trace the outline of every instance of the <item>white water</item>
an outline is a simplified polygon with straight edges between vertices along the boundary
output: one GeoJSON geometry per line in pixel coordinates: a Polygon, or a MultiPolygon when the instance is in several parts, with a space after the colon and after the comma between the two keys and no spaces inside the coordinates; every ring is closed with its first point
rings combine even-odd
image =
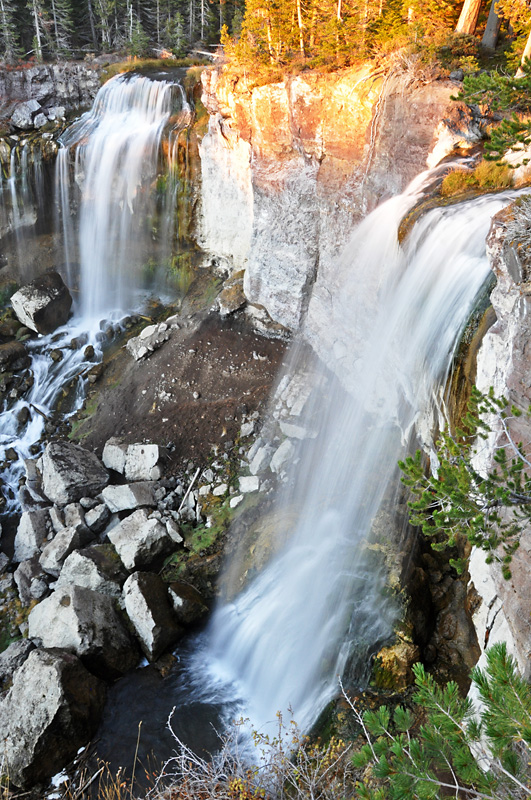
{"type": "MultiPolygon", "coordinates": [[[[26,344],[31,357],[32,388],[15,402],[7,398],[0,413],[0,462],[11,449],[19,455],[2,473],[3,493],[7,500],[6,513],[16,512],[18,505],[18,484],[23,471],[22,460],[34,454],[32,447],[42,436],[46,417],[52,415],[64,387],[72,383],[71,414],[83,403],[86,385],[86,373],[102,356],[101,321],[122,316],[139,305],[144,281],[142,271],[146,259],[156,253],[150,223],[156,207],[155,179],[164,160],[161,150],[162,135],[167,125],[175,134],[190,121],[191,112],[181,84],[164,81],[153,81],[137,75],[118,76],[104,85],[97,95],[93,108],[70,126],[64,134],[56,163],[56,225],[63,242],[64,261],[63,276],[74,296],[74,317],[66,328],[26,344]],[[70,348],[73,337],[83,337],[86,344],[80,349],[70,348]],[[18,415],[24,407],[30,412],[27,424],[18,422],[18,415]],[[91,344],[96,352],[90,361],[84,357],[84,347],[91,344]],[[62,360],[57,363],[49,356],[52,349],[61,350],[62,360]]],[[[10,216],[5,222],[15,231],[20,271],[24,276],[23,265],[28,209],[42,201],[42,162],[36,153],[29,166],[27,143],[12,149],[9,177],[0,187],[10,198],[10,216]]],[[[164,253],[172,252],[173,216],[164,191],[162,203],[166,223],[164,253]]],[[[165,168],[173,173],[175,154],[171,148],[165,168]]]]}
{"type": "MultiPolygon", "coordinates": [[[[100,89],[92,109],[71,126],[61,138],[64,147],[75,153],[75,179],[81,191],[79,217],[80,296],[79,309],[81,316],[89,321],[126,313],[139,303],[139,292],[143,287],[143,269],[154,251],[154,233],[150,228],[155,211],[156,199],[155,184],[161,155],[162,135],[173,113],[175,124],[180,126],[183,114],[190,114],[183,90],[179,84],[129,74],[116,76],[100,89]]],[[[58,193],[65,239],[65,260],[71,272],[73,259],[71,225],[68,215],[71,199],[71,192],[65,155],[60,153],[58,161],[58,193]]]]}
{"type": "MultiPolygon", "coordinates": [[[[324,320],[320,356],[311,367],[318,382],[326,386],[307,402],[300,422],[309,429],[320,423],[319,436],[300,445],[278,504],[290,520],[289,530],[278,531],[288,541],[268,565],[235,600],[219,606],[207,632],[207,647],[199,652],[192,670],[208,674],[214,694],[239,695],[243,713],[257,729],[275,720],[276,712],[289,713],[305,731],[338,689],[338,678],[346,669],[350,677],[363,683],[370,654],[390,635],[396,611],[395,601],[385,593],[383,569],[375,569],[367,541],[376,518],[380,532],[377,544],[386,548],[385,525],[392,525],[392,517],[377,517],[386,493],[397,482],[397,464],[415,424],[433,418],[434,403],[447,376],[458,338],[489,272],[484,243],[492,215],[508,201],[500,195],[428,213],[418,222],[403,249],[397,242],[397,224],[415,198],[410,195],[392,199],[371,214],[353,234],[330,285],[333,293],[324,316],[318,317],[319,291],[310,305],[309,318],[315,336],[318,319],[324,320]]],[[[298,364],[296,355],[290,370],[308,369],[307,363],[298,364]]]]}

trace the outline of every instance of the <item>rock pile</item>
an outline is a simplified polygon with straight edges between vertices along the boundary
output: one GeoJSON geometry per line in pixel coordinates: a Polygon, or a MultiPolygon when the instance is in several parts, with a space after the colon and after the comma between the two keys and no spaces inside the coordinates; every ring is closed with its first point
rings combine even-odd
{"type": "Polygon", "coordinates": [[[103,707],[106,683],[138,665],[141,654],[153,662],[204,616],[209,600],[190,585],[166,582],[158,575],[165,557],[186,547],[181,527],[184,522],[204,522],[204,507],[209,497],[228,498],[230,490],[215,474],[219,463],[201,473],[191,467],[186,478],[164,477],[167,454],[159,445],[137,443],[127,445],[117,439],[110,439],[103,450],[103,463],[92,453],[68,441],[51,441],[40,458],[26,461],[26,496],[30,490],[33,507],[23,512],[16,532],[13,563],[2,554],[0,565],[0,599],[17,602],[30,613],[21,628],[29,640],[14,642],[0,657],[0,688],[5,688],[0,700],[0,716],[9,739],[8,757],[10,778],[15,786],[26,787],[53,774],[93,735],[103,707]]]}

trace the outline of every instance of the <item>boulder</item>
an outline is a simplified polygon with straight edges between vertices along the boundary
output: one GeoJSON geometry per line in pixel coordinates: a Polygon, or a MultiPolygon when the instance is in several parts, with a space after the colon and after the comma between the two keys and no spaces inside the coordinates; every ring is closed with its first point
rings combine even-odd
{"type": "Polygon", "coordinates": [[[0,372],[19,372],[29,367],[31,360],[24,344],[18,341],[11,341],[0,345],[0,372]]]}
{"type": "Polygon", "coordinates": [[[21,516],[15,538],[14,557],[14,561],[18,563],[30,559],[35,555],[39,553],[46,538],[52,530],[50,517],[47,509],[41,509],[32,511],[25,511],[21,516]]]}
{"type": "Polygon", "coordinates": [[[165,526],[158,519],[149,519],[145,509],[140,509],[123,520],[108,533],[108,538],[114,546],[124,565],[130,571],[151,566],[155,562],[173,549],[174,543],[165,526]]]}
{"type": "Polygon", "coordinates": [[[11,302],[16,315],[22,324],[34,331],[43,334],[48,334],[67,322],[70,315],[72,300],[71,296],[60,275],[56,272],[51,271],[46,273],[20,289],[11,298],[11,302]]]}
{"type": "Polygon", "coordinates": [[[245,494],[254,492],[259,490],[260,486],[260,480],[257,476],[251,475],[253,476],[243,476],[239,478],[239,488],[241,493],[245,494]]]}
{"type": "Polygon", "coordinates": [[[155,325],[150,325],[143,329],[139,336],[129,339],[126,346],[127,350],[135,360],[139,360],[149,355],[155,350],[159,348],[163,343],[169,339],[170,335],[167,322],[162,322],[155,325]]]}
{"type": "Polygon", "coordinates": [[[31,130],[34,126],[34,116],[41,108],[39,103],[36,99],[31,99],[17,104],[11,116],[11,121],[14,126],[22,130],[31,130]]]}
{"type": "Polygon", "coordinates": [[[53,502],[61,506],[77,501],[82,497],[88,494],[97,495],[108,483],[108,473],[97,457],[92,453],[77,445],[64,441],[56,441],[48,444],[42,457],[42,482],[44,494],[53,502]]]}
{"type": "Polygon", "coordinates": [[[225,281],[222,289],[217,299],[218,308],[221,316],[228,316],[241,308],[247,303],[243,288],[243,283],[244,273],[243,270],[237,272],[225,281]]]}
{"type": "Polygon", "coordinates": [[[294,447],[292,443],[289,439],[285,439],[277,449],[271,459],[270,466],[271,471],[275,473],[280,473],[283,467],[292,460],[294,453],[294,447]]]}
{"type": "Polygon", "coordinates": [[[126,510],[132,510],[147,506],[156,507],[155,491],[157,487],[155,482],[151,481],[140,481],[135,483],[112,486],[107,486],[102,492],[103,499],[111,512],[116,513],[126,510]]]}
{"type": "Polygon", "coordinates": [[[85,512],[85,524],[96,534],[102,532],[105,528],[110,519],[111,514],[106,504],[101,503],[85,512]]]}
{"type": "Polygon", "coordinates": [[[113,437],[107,441],[104,447],[102,457],[103,463],[107,469],[112,469],[121,474],[124,474],[126,456],[128,445],[124,444],[120,439],[113,437]]]}
{"type": "Polygon", "coordinates": [[[183,629],[178,626],[173,618],[166,585],[156,573],[136,572],[129,577],[124,585],[123,594],[124,602],[127,613],[135,629],[142,649],[148,660],[154,661],[183,634],[183,629]]]}
{"type": "Polygon", "coordinates": [[[38,649],[30,653],[26,661],[15,674],[12,687],[0,704],[0,718],[2,722],[2,754],[6,761],[10,782],[22,789],[49,778],[66,764],[94,734],[102,712],[105,699],[105,685],[87,671],[76,656],[56,650],[49,651],[38,649]]]}
{"type": "Polygon", "coordinates": [[[170,601],[172,605],[175,618],[178,623],[186,627],[197,624],[203,620],[209,614],[209,608],[207,603],[199,591],[189,584],[180,582],[175,582],[169,585],[168,593],[170,601]]]}
{"type": "Polygon", "coordinates": [[[35,649],[35,645],[27,639],[21,639],[11,643],[0,655],[0,690],[11,680],[15,672],[27,659],[31,651],[35,649]]]}
{"type": "Polygon", "coordinates": [[[29,638],[39,638],[45,648],[57,647],[74,652],[84,663],[90,671],[102,677],[117,677],[135,666],[137,661],[137,653],[111,598],[103,594],[81,586],[72,585],[60,588],[34,608],[29,615],[29,638]]]}
{"type": "Polygon", "coordinates": [[[44,571],[53,576],[58,577],[65,559],[74,551],[87,545],[93,540],[94,534],[84,525],[66,527],[58,532],[51,542],[43,549],[39,561],[44,571]]]}
{"type": "Polygon", "coordinates": [[[39,556],[36,555],[32,558],[21,562],[14,574],[14,579],[17,586],[20,601],[23,606],[28,606],[32,601],[41,599],[48,590],[48,578],[43,569],[39,561],[39,556]]]}
{"type": "Polygon", "coordinates": [[[82,586],[109,596],[117,598],[121,596],[121,588],[126,579],[127,575],[115,553],[110,545],[96,545],[81,550],[72,552],[65,561],[55,588],[57,589],[72,585],[82,586]]]}
{"type": "Polygon", "coordinates": [[[159,480],[163,475],[162,463],[164,456],[162,448],[155,444],[132,444],[127,447],[124,472],[126,480],[131,481],[146,481],[159,480]]]}

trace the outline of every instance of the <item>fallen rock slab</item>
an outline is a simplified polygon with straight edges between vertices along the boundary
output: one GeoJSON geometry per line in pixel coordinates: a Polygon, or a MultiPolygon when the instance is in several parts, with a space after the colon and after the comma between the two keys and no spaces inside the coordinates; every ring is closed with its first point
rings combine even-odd
{"type": "Polygon", "coordinates": [[[148,506],[152,507],[156,507],[155,491],[157,487],[156,482],[152,481],[140,481],[135,483],[112,486],[107,486],[102,492],[103,499],[112,513],[137,509],[148,506]]]}
{"type": "Polygon", "coordinates": [[[34,608],[29,615],[29,637],[39,639],[45,648],[56,647],[73,652],[79,657],[90,671],[102,677],[117,677],[135,666],[138,656],[136,649],[129,636],[111,598],[103,594],[84,587],[73,585],[58,589],[34,608]]]}
{"type": "Polygon", "coordinates": [[[52,502],[61,506],[78,501],[87,494],[95,496],[107,485],[109,479],[107,471],[96,455],[73,443],[64,441],[56,441],[48,444],[43,454],[41,463],[43,492],[52,502]]]}
{"type": "Polygon", "coordinates": [[[96,545],[72,553],[66,558],[56,585],[56,589],[74,585],[82,586],[109,596],[117,598],[121,596],[123,584],[128,576],[110,545],[96,545]]]}
{"type": "Polygon", "coordinates": [[[54,538],[43,550],[39,560],[43,570],[54,577],[58,577],[61,571],[64,561],[72,552],[89,544],[93,540],[94,535],[90,529],[83,525],[78,525],[65,528],[58,532],[54,538]]]}
{"type": "Polygon", "coordinates": [[[2,722],[2,755],[6,760],[10,783],[22,789],[48,778],[61,769],[94,734],[102,712],[105,699],[105,686],[100,680],[89,673],[75,655],[57,650],[46,650],[38,649],[30,653],[26,661],[15,674],[13,684],[6,696],[0,703],[0,718],[2,722]]]}
{"type": "Polygon", "coordinates": [[[140,509],[123,520],[108,533],[109,540],[113,544],[125,567],[130,571],[150,567],[156,560],[170,552],[176,546],[164,525],[157,519],[149,518],[146,509],[140,509]]]}
{"type": "Polygon", "coordinates": [[[164,651],[178,640],[184,633],[183,629],[177,625],[172,614],[166,585],[158,574],[145,572],[136,572],[129,577],[124,585],[123,594],[124,602],[127,613],[134,627],[142,649],[148,660],[155,661],[164,651]]]}
{"type": "Polygon", "coordinates": [[[17,563],[30,559],[41,551],[42,546],[50,532],[52,532],[52,526],[48,510],[46,509],[39,509],[41,510],[25,511],[21,516],[15,537],[14,556],[14,561],[17,563]]]}
{"type": "Polygon", "coordinates": [[[61,277],[57,272],[51,271],[39,277],[31,283],[18,290],[11,298],[13,309],[17,317],[21,323],[35,332],[43,334],[49,334],[68,321],[72,302],[71,296],[61,277]]]}
{"type": "Polygon", "coordinates": [[[10,681],[15,672],[27,659],[31,651],[35,649],[35,645],[30,641],[26,639],[22,639],[11,643],[0,655],[0,691],[6,682],[10,681]]]}

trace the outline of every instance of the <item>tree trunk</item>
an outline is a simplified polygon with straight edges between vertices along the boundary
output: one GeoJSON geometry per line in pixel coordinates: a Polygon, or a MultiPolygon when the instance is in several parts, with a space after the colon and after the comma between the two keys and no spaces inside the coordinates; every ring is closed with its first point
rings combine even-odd
{"type": "Polygon", "coordinates": [[[301,56],[304,60],[305,55],[303,33],[302,11],[301,6],[301,0],[296,0],[297,12],[297,17],[299,32],[299,47],[301,56]]]}
{"type": "Polygon", "coordinates": [[[35,50],[38,60],[41,61],[42,59],[42,45],[40,25],[37,6],[36,0],[33,0],[33,14],[34,18],[35,40],[36,45],[35,50]]]}
{"type": "Polygon", "coordinates": [[[465,0],[456,28],[456,32],[466,34],[473,35],[475,31],[480,10],[482,4],[482,0],[465,0]]]}
{"type": "Polygon", "coordinates": [[[94,48],[97,49],[98,43],[95,26],[94,13],[92,5],[92,0],[88,0],[87,4],[91,36],[94,48]]]}
{"type": "Polygon", "coordinates": [[[501,25],[501,19],[496,12],[496,8],[495,8],[497,0],[492,0],[490,8],[488,20],[482,40],[482,46],[486,49],[491,50],[495,50],[501,25]]]}
{"type": "Polygon", "coordinates": [[[522,55],[521,64],[516,74],[516,78],[521,78],[524,74],[522,67],[526,59],[527,58],[531,58],[531,30],[530,32],[522,55]]]}

